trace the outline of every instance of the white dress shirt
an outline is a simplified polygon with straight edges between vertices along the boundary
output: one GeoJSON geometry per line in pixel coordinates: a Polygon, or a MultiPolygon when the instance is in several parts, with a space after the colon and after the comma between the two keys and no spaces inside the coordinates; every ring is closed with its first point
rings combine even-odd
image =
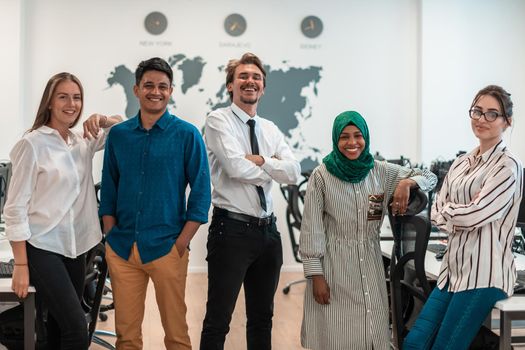
{"type": "Polygon", "coordinates": [[[72,259],[86,252],[98,243],[102,238],[92,175],[92,159],[96,151],[100,150],[104,147],[107,131],[102,130],[97,139],[88,140],[82,136],[82,132],[70,130],[67,144],[56,130],[45,125],[25,135],[15,146],[10,153],[13,171],[4,211],[6,226],[6,236],[11,241],[27,241],[34,247],[63,255],[72,259]]]}
{"type": "Polygon", "coordinates": [[[279,183],[294,184],[298,181],[300,174],[300,166],[286,142],[282,133],[274,123],[257,115],[253,117],[255,121],[255,131],[258,142],[260,155],[264,158],[264,164],[259,167],[244,157],[252,153],[249,132],[249,125],[246,123],[251,117],[233,103],[231,106],[215,110],[208,115],[205,125],[205,139],[207,147],[213,187],[212,196],[213,205],[233,212],[246,214],[257,217],[267,217],[273,212],[273,204],[271,196],[272,179],[279,183]],[[261,207],[260,201],[257,193],[256,186],[263,186],[267,205],[266,213],[261,207]]]}
{"type": "Polygon", "coordinates": [[[512,247],[518,211],[523,191],[523,172],[521,162],[507,148],[501,140],[497,145],[479,155],[479,147],[473,151],[456,159],[450,168],[432,208],[432,222],[441,229],[449,233],[447,251],[443,259],[437,286],[442,290],[448,282],[448,291],[457,292],[479,288],[495,287],[503,290],[509,296],[513,294],[516,272],[512,247]]]}

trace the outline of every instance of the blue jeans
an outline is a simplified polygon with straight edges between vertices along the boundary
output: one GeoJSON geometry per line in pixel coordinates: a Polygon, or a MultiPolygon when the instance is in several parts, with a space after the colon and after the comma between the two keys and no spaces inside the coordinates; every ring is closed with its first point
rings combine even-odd
{"type": "Polygon", "coordinates": [[[447,292],[448,285],[441,291],[437,286],[432,292],[425,304],[418,318],[403,343],[403,350],[443,349],[456,350],[468,349],[472,341],[486,318],[491,311],[496,302],[507,297],[506,293],[497,288],[483,288],[458,292],[447,292]]]}

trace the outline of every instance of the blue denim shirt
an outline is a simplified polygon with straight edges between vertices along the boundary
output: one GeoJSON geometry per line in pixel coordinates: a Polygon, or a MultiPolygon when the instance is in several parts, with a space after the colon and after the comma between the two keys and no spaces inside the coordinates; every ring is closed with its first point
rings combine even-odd
{"type": "Polygon", "coordinates": [[[180,119],[166,111],[150,130],[144,129],[140,121],[140,114],[113,127],[108,136],[105,150],[99,216],[109,215],[116,217],[116,224],[108,234],[107,239],[112,249],[123,259],[128,259],[134,242],[136,242],[142,262],[148,263],[169,253],[187,220],[207,223],[211,198],[210,177],[205,145],[199,131],[191,124],[180,119]],[[189,183],[191,190],[186,201],[186,190],[189,183]]]}

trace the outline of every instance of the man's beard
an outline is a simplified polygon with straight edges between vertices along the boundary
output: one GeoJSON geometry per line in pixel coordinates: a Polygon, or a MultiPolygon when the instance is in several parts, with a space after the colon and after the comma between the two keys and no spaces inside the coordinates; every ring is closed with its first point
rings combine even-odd
{"type": "Polygon", "coordinates": [[[240,100],[241,100],[242,103],[247,104],[253,105],[258,103],[258,97],[256,97],[252,99],[248,99],[241,96],[240,100]]]}

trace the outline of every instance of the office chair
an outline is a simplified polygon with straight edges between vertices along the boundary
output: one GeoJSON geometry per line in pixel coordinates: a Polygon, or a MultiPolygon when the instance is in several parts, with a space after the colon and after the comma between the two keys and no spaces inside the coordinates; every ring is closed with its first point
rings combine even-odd
{"type": "MultiPolygon", "coordinates": [[[[105,247],[103,243],[99,243],[89,251],[86,257],[86,273],[83,298],[82,302],[86,313],[86,317],[88,324],[89,341],[98,344],[107,349],[115,349],[114,346],[98,336],[100,331],[96,331],[96,326],[99,316],[99,312],[104,292],[108,270],[105,258],[105,247]]],[[[104,335],[112,335],[111,333],[104,335]]]]}
{"type": "Polygon", "coordinates": [[[403,340],[407,333],[411,322],[414,319],[418,304],[423,304],[427,299],[432,289],[432,285],[427,279],[425,268],[425,257],[431,229],[431,225],[427,215],[416,215],[424,210],[427,204],[427,195],[418,189],[411,192],[407,213],[402,216],[394,216],[390,205],[388,214],[394,239],[394,244],[391,257],[390,272],[390,296],[392,329],[394,345],[398,348],[402,347],[403,340]]]}
{"type": "MultiPolygon", "coordinates": [[[[108,317],[106,313],[108,311],[114,310],[114,303],[112,302],[108,304],[101,304],[99,312],[99,317],[101,321],[106,321],[108,317]]],[[[98,207],[100,204],[100,196],[101,182],[95,183],[95,191],[97,203],[98,207]]],[[[109,281],[109,277],[108,276],[106,285],[104,289],[104,296],[112,292],[109,281]]],[[[96,332],[105,335],[116,336],[115,333],[99,330],[96,332]]],[[[99,219],[101,228],[103,231],[103,224],[101,216],[99,219]]],[[[105,241],[105,237],[103,237],[102,243],[106,242],[105,241]]]]}
{"type": "MultiPolygon", "coordinates": [[[[302,220],[302,206],[304,203],[304,198],[306,191],[306,187],[311,171],[307,172],[303,172],[302,175],[304,179],[297,185],[281,185],[280,189],[287,203],[286,216],[286,221],[291,243],[294,258],[297,262],[303,264],[299,253],[299,245],[298,238],[296,238],[296,234],[300,233],[301,222],[302,220]]],[[[292,285],[306,282],[306,279],[303,279],[291,281],[283,288],[283,293],[288,294],[292,285]]]]}
{"type": "MultiPolygon", "coordinates": [[[[106,321],[108,318],[106,312],[114,310],[114,303],[112,302],[108,304],[101,304],[99,308],[98,316],[101,321],[106,321]]],[[[109,279],[109,274],[106,274],[106,283],[103,289],[103,298],[106,298],[107,293],[112,293],[111,287],[109,279]]],[[[95,330],[94,333],[97,336],[103,335],[104,336],[109,336],[116,337],[115,332],[108,331],[102,330],[95,330]]],[[[95,191],[97,203],[98,207],[100,204],[100,198],[101,182],[95,183],[95,191]]],[[[100,216],[99,221],[101,229],[103,229],[103,224],[102,219],[100,216]]],[[[101,244],[104,245],[105,241],[105,237],[103,237],[101,244]]]]}

